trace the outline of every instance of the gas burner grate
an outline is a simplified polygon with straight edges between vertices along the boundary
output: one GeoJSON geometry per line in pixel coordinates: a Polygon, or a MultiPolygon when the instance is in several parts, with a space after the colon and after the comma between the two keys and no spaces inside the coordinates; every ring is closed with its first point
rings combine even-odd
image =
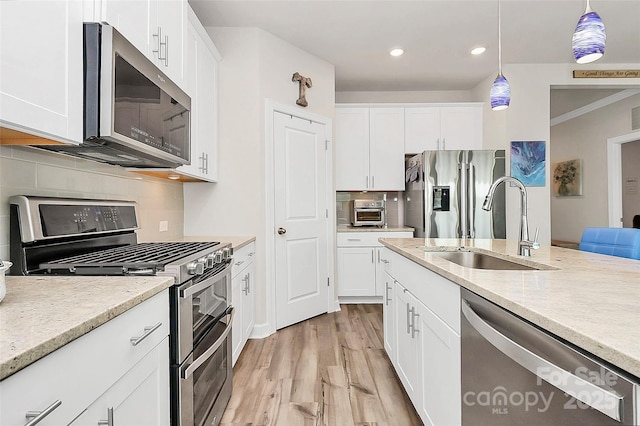
{"type": "Polygon", "coordinates": [[[156,242],[152,243],[141,243],[67,257],[49,261],[39,266],[44,269],[72,269],[88,267],[94,267],[103,268],[112,267],[138,269],[143,268],[150,268],[157,270],[172,262],[182,259],[192,254],[215,247],[220,242],[156,242]]]}

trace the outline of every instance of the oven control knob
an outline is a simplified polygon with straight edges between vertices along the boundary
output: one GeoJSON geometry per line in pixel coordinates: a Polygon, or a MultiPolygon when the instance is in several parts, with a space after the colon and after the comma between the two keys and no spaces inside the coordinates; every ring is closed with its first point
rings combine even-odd
{"type": "Polygon", "coordinates": [[[210,254],[206,256],[206,267],[208,268],[212,268],[215,264],[215,253],[210,253],[210,254]]]}
{"type": "Polygon", "coordinates": [[[204,259],[199,259],[198,261],[187,264],[187,269],[190,275],[201,275],[204,273],[205,267],[205,261],[202,260],[204,259]]]}
{"type": "Polygon", "coordinates": [[[233,252],[233,248],[231,247],[227,247],[223,249],[223,260],[229,260],[232,258],[233,252]]]}
{"type": "Polygon", "coordinates": [[[221,250],[217,250],[215,254],[215,263],[218,264],[222,263],[223,259],[223,253],[221,250]]]}

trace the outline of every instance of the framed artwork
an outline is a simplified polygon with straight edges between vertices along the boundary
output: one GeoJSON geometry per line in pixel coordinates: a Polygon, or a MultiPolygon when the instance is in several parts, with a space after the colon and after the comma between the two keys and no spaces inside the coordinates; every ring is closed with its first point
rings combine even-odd
{"type": "Polygon", "coordinates": [[[544,141],[512,141],[510,153],[511,163],[511,175],[521,181],[525,186],[536,187],[545,186],[546,182],[546,145],[544,141]]]}
{"type": "Polygon", "coordinates": [[[553,167],[553,194],[558,197],[573,196],[582,196],[582,159],[575,159],[567,161],[555,163],[553,167]]]}

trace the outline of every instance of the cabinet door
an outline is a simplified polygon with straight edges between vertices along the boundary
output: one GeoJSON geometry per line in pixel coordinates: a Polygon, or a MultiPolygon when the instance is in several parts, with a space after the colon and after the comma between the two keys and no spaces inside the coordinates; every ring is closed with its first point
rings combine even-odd
{"type": "Polygon", "coordinates": [[[242,324],[243,316],[242,314],[243,310],[243,288],[244,284],[243,279],[244,276],[242,272],[232,277],[232,295],[231,302],[236,310],[236,314],[234,317],[234,322],[232,328],[232,363],[234,366],[243,348],[243,322],[242,324]]]}
{"type": "Polygon", "coordinates": [[[461,347],[460,336],[456,333],[422,303],[418,303],[419,315],[416,319],[419,339],[419,377],[421,382],[418,387],[420,396],[416,408],[423,421],[427,425],[452,425],[461,424],[461,363],[460,353],[461,347]]]}
{"type": "Polygon", "coordinates": [[[42,0],[38,1],[0,1],[0,110],[0,125],[57,140],[76,144],[82,141],[83,73],[83,15],[82,2],[75,0],[42,0]]]}
{"type": "Polygon", "coordinates": [[[255,294],[255,264],[251,263],[245,270],[246,276],[244,284],[246,289],[243,292],[242,314],[243,346],[245,345],[253,330],[254,324],[255,294]]]}
{"type": "Polygon", "coordinates": [[[390,360],[395,364],[396,354],[396,334],[398,331],[395,326],[396,314],[395,285],[393,278],[388,273],[384,272],[383,274],[385,290],[384,289],[383,310],[383,324],[384,346],[390,360]]]}
{"type": "Polygon", "coordinates": [[[384,249],[383,247],[375,248],[376,268],[375,293],[376,296],[385,296],[386,289],[385,265],[388,260],[383,257],[384,249]]]}
{"type": "Polygon", "coordinates": [[[415,154],[420,153],[426,150],[436,150],[440,149],[440,107],[412,107],[410,108],[405,108],[405,147],[404,152],[408,154],[415,154]]]}
{"type": "Polygon", "coordinates": [[[375,249],[371,247],[359,247],[355,248],[337,248],[338,296],[375,296],[375,249]]]}
{"type": "Polygon", "coordinates": [[[336,168],[336,190],[340,191],[359,190],[369,190],[369,108],[336,108],[336,140],[335,144],[336,168]]]}
{"type": "Polygon", "coordinates": [[[482,110],[480,106],[451,106],[451,107],[441,107],[441,149],[452,150],[467,150],[482,149],[482,110]]]}
{"type": "Polygon", "coordinates": [[[104,394],[88,407],[86,411],[74,421],[71,425],[103,424],[115,424],[145,426],[169,425],[170,421],[169,402],[169,345],[167,337],[121,378],[104,394]]]}
{"type": "Polygon", "coordinates": [[[155,20],[151,18],[151,7],[154,0],[101,0],[101,10],[97,20],[106,22],[115,28],[131,43],[148,57],[152,58],[151,45],[157,46],[157,39],[153,39],[153,35],[158,29],[150,27],[155,20]]]}
{"type": "Polygon", "coordinates": [[[404,173],[404,108],[371,108],[370,113],[370,180],[368,189],[379,191],[404,191],[405,186],[404,173]]]}
{"type": "Polygon", "coordinates": [[[151,21],[150,25],[152,37],[149,55],[159,68],[175,83],[179,86],[184,87],[184,54],[186,38],[187,10],[187,0],[153,0],[151,4],[151,21]]]}
{"type": "Polygon", "coordinates": [[[396,340],[396,371],[407,393],[415,406],[418,401],[418,388],[420,381],[418,376],[419,368],[418,337],[411,327],[413,322],[416,305],[416,300],[400,283],[396,282],[394,291],[396,302],[395,312],[396,340]]]}

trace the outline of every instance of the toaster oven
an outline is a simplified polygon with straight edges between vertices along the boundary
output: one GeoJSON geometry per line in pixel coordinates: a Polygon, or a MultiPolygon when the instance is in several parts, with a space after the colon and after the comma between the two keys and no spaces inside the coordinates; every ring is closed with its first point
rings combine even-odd
{"type": "Polygon", "coordinates": [[[385,223],[385,202],[382,200],[352,200],[350,203],[350,221],[353,226],[383,226],[385,223]]]}

